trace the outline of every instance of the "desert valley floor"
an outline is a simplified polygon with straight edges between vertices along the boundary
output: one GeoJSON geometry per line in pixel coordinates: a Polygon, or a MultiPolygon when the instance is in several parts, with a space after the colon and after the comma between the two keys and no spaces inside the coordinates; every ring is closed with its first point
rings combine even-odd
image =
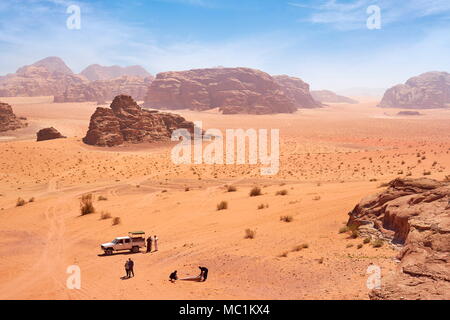
{"type": "Polygon", "coordinates": [[[95,103],[52,103],[52,97],[0,98],[13,107],[16,114],[28,118],[29,127],[0,135],[0,299],[368,299],[366,268],[371,264],[380,265],[385,276],[396,269],[396,250],[387,245],[377,249],[367,244],[358,249],[363,239],[353,239],[338,230],[347,223],[349,211],[364,197],[379,191],[381,185],[399,176],[442,178],[450,174],[450,110],[422,110],[423,116],[396,116],[399,110],[375,108],[377,101],[367,100],[358,104],[334,104],[320,109],[300,110],[293,114],[265,115],[222,115],[217,112],[179,111],[188,121],[203,121],[203,128],[280,128],[281,165],[279,174],[273,177],[260,177],[259,166],[243,165],[174,165],[170,158],[171,145],[145,145],[109,148],[86,146],[81,140],[88,128],[90,116],[97,107],[95,103]],[[102,255],[99,245],[135,230],[158,235],[160,251],[153,253],[102,255]],[[168,274],[177,269],[180,276],[197,275],[198,265],[207,266],[211,272],[207,282],[168,282],[168,274]],[[56,127],[67,138],[36,143],[35,134],[39,128],[56,127]],[[81,290],[66,289],[67,269],[71,264],[81,267],[81,290]],[[86,193],[94,194],[96,213],[80,217],[79,198],[86,193]],[[134,259],[136,277],[122,281],[124,261],[130,257],[134,259]],[[249,198],[249,191],[255,185],[261,186],[263,195],[249,198]],[[102,212],[120,218],[120,224],[112,226],[112,219],[101,219],[102,212]],[[246,228],[256,231],[255,239],[244,239],[246,228]],[[228,201],[228,210],[217,211],[216,205],[222,201],[228,201]],[[24,206],[16,207],[18,197],[28,201],[24,206]],[[237,192],[227,192],[226,185],[236,186],[237,192]],[[280,220],[280,216],[293,216],[289,223],[280,220]],[[287,195],[275,195],[280,190],[287,190],[287,195]],[[99,195],[107,199],[99,202],[99,195]]]}

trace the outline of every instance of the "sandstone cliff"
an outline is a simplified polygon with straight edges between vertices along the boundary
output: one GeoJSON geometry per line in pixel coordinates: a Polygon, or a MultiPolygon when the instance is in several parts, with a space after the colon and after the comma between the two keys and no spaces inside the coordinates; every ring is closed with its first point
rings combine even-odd
{"type": "Polygon", "coordinates": [[[350,213],[348,225],[354,225],[359,226],[359,231],[391,241],[402,246],[399,256],[400,262],[398,270],[395,275],[383,277],[381,289],[372,291],[369,296],[373,299],[450,299],[450,183],[437,181],[429,179],[396,179],[390,183],[386,190],[378,194],[365,198],[350,213]]]}
{"type": "Polygon", "coordinates": [[[408,80],[405,84],[401,84],[389,89],[386,91],[382,100],[378,106],[385,108],[429,109],[432,108],[446,108],[450,107],[450,74],[446,72],[428,72],[408,80]]]}
{"type": "Polygon", "coordinates": [[[341,103],[356,104],[359,102],[355,100],[344,96],[339,95],[331,91],[327,90],[320,90],[318,91],[311,91],[311,95],[315,98],[314,99],[323,103],[341,103]]]}
{"type": "Polygon", "coordinates": [[[136,143],[149,142],[170,141],[171,135],[174,130],[180,128],[188,129],[192,133],[194,129],[194,124],[177,115],[168,113],[163,113],[142,109],[130,96],[120,95],[115,98],[109,108],[98,107],[92,116],[90,121],[89,130],[83,140],[86,144],[105,147],[106,146],[110,147],[120,145],[124,143],[136,143]]]}
{"type": "Polygon", "coordinates": [[[19,129],[28,126],[25,122],[18,118],[16,116],[13,112],[12,107],[8,104],[0,102],[0,132],[2,132],[19,129]]]}
{"type": "MultiPolygon", "coordinates": [[[[145,103],[146,107],[161,109],[188,109],[201,111],[215,108],[219,108],[224,114],[240,113],[259,114],[282,113],[293,113],[301,106],[302,99],[296,99],[292,96],[287,95],[284,88],[270,75],[261,71],[247,68],[213,68],[211,69],[200,69],[178,72],[166,72],[158,74],[149,88],[145,103]]],[[[313,99],[305,98],[305,107],[309,107],[314,104],[313,99]]]]}

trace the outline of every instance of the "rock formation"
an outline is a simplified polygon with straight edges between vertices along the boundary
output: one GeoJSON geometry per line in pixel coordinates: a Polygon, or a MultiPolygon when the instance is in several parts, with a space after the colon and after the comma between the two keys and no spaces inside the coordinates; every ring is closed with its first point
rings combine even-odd
{"type": "Polygon", "coordinates": [[[149,142],[170,141],[172,132],[179,128],[183,128],[188,129],[192,134],[194,129],[194,124],[175,114],[165,113],[143,109],[129,96],[123,95],[119,95],[113,101],[110,108],[106,108],[98,107],[91,118],[88,132],[82,141],[87,144],[105,147],[106,146],[110,147],[120,145],[124,143],[136,143],[149,142]]]}
{"type": "Polygon", "coordinates": [[[417,111],[401,111],[397,113],[397,116],[420,116],[423,114],[417,111]]]}
{"type": "Polygon", "coordinates": [[[84,69],[80,74],[82,75],[91,81],[102,80],[109,80],[126,76],[134,77],[145,78],[151,77],[151,74],[146,71],[143,67],[139,66],[119,67],[121,66],[102,66],[97,64],[93,64],[84,69]]]}
{"type": "Polygon", "coordinates": [[[85,82],[68,86],[63,93],[54,97],[54,102],[78,102],[95,101],[97,102],[112,101],[116,95],[131,95],[135,100],[144,100],[147,91],[152,79],[151,77],[143,79],[143,78],[127,76],[123,76],[119,78],[108,80],[99,80],[91,82],[85,82]]]}
{"type": "Polygon", "coordinates": [[[311,94],[309,85],[299,78],[294,77],[290,77],[286,75],[281,75],[277,76],[274,76],[275,81],[281,86],[282,90],[286,96],[293,100],[298,108],[318,108],[323,106],[319,101],[315,99],[311,94]]]}
{"type": "Polygon", "coordinates": [[[40,141],[52,140],[55,139],[66,138],[66,137],[62,135],[59,131],[52,127],[48,128],[44,128],[37,132],[37,139],[38,143],[40,141]]]}
{"type": "MultiPolygon", "coordinates": [[[[210,69],[201,69],[179,72],[166,72],[158,74],[149,88],[145,103],[146,107],[161,109],[188,109],[201,111],[215,108],[219,108],[224,114],[243,113],[255,114],[288,113],[294,112],[300,107],[302,99],[295,99],[285,94],[283,87],[270,75],[261,71],[247,68],[214,68],[210,69]]],[[[305,103],[305,108],[311,105],[305,103]]]]}
{"type": "Polygon", "coordinates": [[[440,182],[429,179],[396,179],[390,183],[386,190],[378,194],[365,198],[350,213],[348,224],[359,226],[359,232],[383,238],[394,243],[401,245],[402,249],[398,257],[400,263],[397,271],[393,276],[384,275],[381,289],[373,290],[370,294],[371,299],[450,299],[450,182],[440,182]]]}
{"type": "MultiPolygon", "coordinates": [[[[30,66],[37,67],[41,67],[45,68],[48,72],[52,73],[69,74],[69,75],[73,74],[72,70],[68,67],[62,59],[58,57],[48,57],[34,63],[30,66]]],[[[17,73],[24,73],[29,66],[25,66],[21,68],[20,68],[15,72],[17,73]]]]}
{"type": "Polygon", "coordinates": [[[339,103],[356,104],[359,102],[355,100],[344,96],[339,95],[331,91],[327,90],[320,90],[318,91],[311,91],[311,95],[315,98],[314,99],[323,103],[339,103]]]}
{"type": "Polygon", "coordinates": [[[16,116],[13,112],[12,107],[8,104],[0,102],[0,132],[2,132],[19,129],[27,126],[27,124],[20,119],[16,117],[16,116]]]}
{"type": "Polygon", "coordinates": [[[386,91],[382,100],[378,106],[385,108],[396,108],[419,109],[442,108],[450,107],[450,74],[446,72],[428,72],[408,80],[405,84],[401,84],[389,89],[386,91]]]}

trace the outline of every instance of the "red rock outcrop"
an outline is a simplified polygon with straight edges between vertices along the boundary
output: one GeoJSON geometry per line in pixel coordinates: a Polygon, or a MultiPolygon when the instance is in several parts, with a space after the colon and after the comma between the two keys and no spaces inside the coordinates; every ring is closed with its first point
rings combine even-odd
{"type": "Polygon", "coordinates": [[[37,132],[37,142],[42,141],[58,139],[62,138],[66,138],[66,137],[62,135],[59,131],[52,127],[48,128],[46,128],[42,129],[37,132]]]}
{"type": "Polygon", "coordinates": [[[19,129],[27,126],[27,124],[20,119],[16,117],[16,116],[13,112],[12,107],[8,104],[0,102],[0,132],[2,132],[19,129]]]}
{"type": "Polygon", "coordinates": [[[323,103],[341,103],[356,104],[359,102],[355,100],[348,97],[342,96],[328,90],[320,90],[318,91],[311,91],[311,95],[315,98],[314,99],[323,103]]]}
{"type": "Polygon", "coordinates": [[[383,277],[381,289],[373,290],[370,294],[371,299],[450,299],[450,183],[437,181],[429,179],[396,179],[390,183],[386,190],[378,194],[368,197],[360,202],[350,214],[348,225],[357,225],[361,232],[383,238],[394,243],[401,245],[402,249],[398,257],[400,263],[397,272],[393,275],[383,277]]]}
{"type": "Polygon", "coordinates": [[[139,66],[132,66],[126,67],[116,66],[102,66],[97,64],[93,64],[84,69],[80,74],[84,76],[91,81],[102,80],[109,80],[122,77],[123,76],[138,77],[144,79],[144,78],[153,77],[143,67],[139,66]]]}
{"type": "Polygon", "coordinates": [[[261,71],[247,68],[213,68],[211,69],[200,69],[178,72],[166,72],[158,74],[149,88],[145,103],[146,107],[161,109],[188,109],[201,111],[215,108],[219,108],[224,114],[239,113],[259,114],[280,113],[294,113],[300,105],[299,101],[285,94],[281,85],[270,75],[261,71]]]}
{"type": "Polygon", "coordinates": [[[192,134],[194,129],[194,124],[175,114],[165,113],[143,109],[129,96],[123,95],[119,95],[113,101],[110,108],[106,108],[98,107],[91,118],[88,132],[82,141],[87,144],[105,147],[106,146],[110,147],[120,145],[124,143],[136,143],[149,142],[170,141],[172,132],[179,128],[183,128],[188,129],[192,134]]]}
{"type": "Polygon", "coordinates": [[[312,95],[310,91],[310,86],[305,82],[299,78],[287,76],[288,75],[280,75],[278,76],[274,76],[275,81],[281,86],[282,90],[286,96],[295,102],[297,108],[319,108],[323,106],[321,102],[315,99],[312,95]]]}
{"type": "Polygon", "coordinates": [[[427,109],[434,108],[446,108],[450,107],[450,74],[446,72],[428,72],[412,78],[408,80],[405,84],[398,85],[391,88],[386,91],[382,100],[378,106],[385,108],[427,109]]]}

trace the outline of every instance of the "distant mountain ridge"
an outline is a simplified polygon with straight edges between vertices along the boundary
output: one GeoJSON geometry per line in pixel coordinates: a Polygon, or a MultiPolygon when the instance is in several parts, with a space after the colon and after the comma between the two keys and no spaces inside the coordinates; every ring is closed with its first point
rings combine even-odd
{"type": "Polygon", "coordinates": [[[83,70],[80,74],[86,77],[89,81],[104,80],[109,80],[117,78],[124,76],[130,76],[144,78],[151,77],[151,74],[146,71],[143,67],[137,65],[133,66],[123,67],[115,65],[113,66],[103,66],[96,64],[92,64],[83,70]]]}
{"type": "Polygon", "coordinates": [[[356,104],[359,102],[355,100],[345,96],[339,95],[331,91],[327,90],[319,90],[317,91],[311,91],[311,95],[315,98],[314,99],[323,103],[341,103],[356,104]]]}

